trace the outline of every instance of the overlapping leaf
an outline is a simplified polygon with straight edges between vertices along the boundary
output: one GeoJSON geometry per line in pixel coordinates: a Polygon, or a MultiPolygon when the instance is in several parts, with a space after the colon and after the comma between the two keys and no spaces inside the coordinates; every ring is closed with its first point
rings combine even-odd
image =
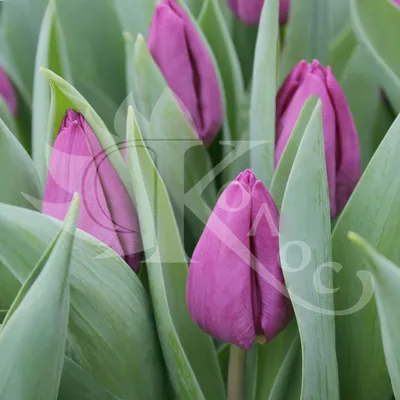
{"type": "Polygon", "coordinates": [[[176,395],[185,399],[224,399],[225,395],[217,358],[212,339],[200,330],[190,318],[185,301],[186,297],[187,262],[167,192],[140,134],[132,109],[128,110],[127,134],[127,149],[129,164],[135,189],[136,200],[144,245],[148,250],[146,254],[149,281],[158,332],[167,366],[176,395]]]}

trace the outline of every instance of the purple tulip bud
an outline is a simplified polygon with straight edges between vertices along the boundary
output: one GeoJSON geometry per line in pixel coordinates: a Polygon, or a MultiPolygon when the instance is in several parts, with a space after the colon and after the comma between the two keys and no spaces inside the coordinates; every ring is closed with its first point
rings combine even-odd
{"type": "Polygon", "coordinates": [[[279,259],[279,235],[278,231],[279,215],[273,199],[261,181],[257,181],[251,170],[245,170],[225,190],[220,197],[194,252],[189,270],[187,289],[187,301],[189,312],[196,323],[206,332],[217,339],[231,343],[245,349],[250,349],[258,335],[270,341],[288,324],[293,314],[292,306],[287,294],[279,259]]]}
{"type": "Polygon", "coordinates": [[[158,65],[172,91],[177,95],[188,114],[193,121],[200,139],[207,143],[211,143],[223,124],[223,109],[222,96],[216,71],[211,57],[199,34],[187,14],[175,0],[165,0],[156,6],[149,33],[149,49],[155,61],[158,65]]]}
{"type": "Polygon", "coordinates": [[[12,115],[15,115],[17,112],[17,97],[13,88],[3,68],[0,67],[0,95],[5,101],[9,108],[12,115]]]}
{"type": "Polygon", "coordinates": [[[62,122],[58,136],[54,144],[51,156],[42,209],[43,213],[63,221],[67,212],[74,192],[80,193],[82,204],[78,224],[79,228],[95,237],[116,251],[135,271],[139,269],[141,242],[138,219],[132,202],[123,184],[97,139],[94,133],[82,115],[72,110],[68,110],[62,122]]]}
{"type": "Polygon", "coordinates": [[[329,67],[323,68],[319,62],[315,60],[310,64],[304,61],[300,62],[291,72],[278,93],[277,102],[277,126],[275,164],[277,165],[280,159],[299,116],[301,110],[306,100],[312,96],[318,96],[322,102],[324,137],[325,150],[331,213],[332,218],[336,217],[343,209],[360,178],[361,172],[361,164],[360,147],[356,128],[349,108],[342,90],[329,67]]]}
{"type": "MultiPolygon", "coordinates": [[[[264,2],[264,0],[228,0],[228,4],[235,15],[243,22],[247,24],[253,25],[257,25],[259,23],[262,10],[264,2]]],[[[279,19],[280,24],[285,24],[288,19],[289,10],[290,6],[290,0],[280,0],[279,19]]]]}

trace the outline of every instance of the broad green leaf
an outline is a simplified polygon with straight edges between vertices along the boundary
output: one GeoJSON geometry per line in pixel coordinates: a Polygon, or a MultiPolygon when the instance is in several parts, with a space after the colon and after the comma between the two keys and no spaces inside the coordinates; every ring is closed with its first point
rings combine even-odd
{"type": "Polygon", "coordinates": [[[350,14],[349,0],[328,0],[329,4],[329,21],[330,37],[331,41],[337,37],[346,27],[349,24],[350,14]]]}
{"type": "Polygon", "coordinates": [[[224,86],[226,95],[227,117],[230,127],[231,137],[223,139],[228,140],[239,140],[242,136],[242,130],[240,110],[242,106],[244,94],[244,84],[240,65],[237,54],[218,2],[211,0],[205,0],[203,9],[199,19],[199,24],[205,36],[215,55],[224,86]]]}
{"type": "Polygon", "coordinates": [[[396,263],[400,263],[400,250],[397,245],[400,234],[400,117],[392,126],[372,159],[336,225],[332,239],[333,260],[343,267],[334,277],[334,287],[338,289],[335,295],[335,310],[338,315],[336,319],[336,341],[340,378],[341,398],[361,398],[366,399],[389,398],[391,394],[390,378],[387,372],[375,303],[370,298],[373,294],[369,282],[364,273],[367,268],[366,262],[348,241],[347,234],[350,230],[356,232],[362,236],[383,255],[396,263]]]}
{"type": "Polygon", "coordinates": [[[64,362],[64,366],[61,378],[59,391],[57,399],[60,400],[119,400],[119,398],[113,395],[96,381],[89,373],[68,357],[65,357],[64,362]]]}
{"type": "Polygon", "coordinates": [[[357,129],[361,147],[362,165],[364,169],[367,165],[375,151],[374,124],[381,97],[381,93],[378,80],[364,51],[357,47],[350,59],[348,64],[340,78],[340,83],[353,116],[357,129]]]}
{"type": "MultiPolygon", "coordinates": [[[[232,33],[233,39],[237,52],[240,62],[244,80],[246,88],[250,87],[253,73],[254,63],[254,58],[257,38],[258,32],[258,26],[253,26],[244,24],[240,20],[233,16],[232,33]]],[[[224,1],[226,4],[226,0],[221,0],[224,1]]],[[[232,16],[232,12],[230,11],[230,12],[232,16]]]]}
{"type": "Polygon", "coordinates": [[[293,305],[299,329],[302,351],[302,399],[339,399],[339,386],[335,347],[335,323],[333,315],[332,267],[331,258],[331,235],[330,212],[326,171],[322,119],[322,105],[320,101],[312,116],[303,137],[290,174],[283,200],[280,221],[280,256],[286,283],[293,305]]]}
{"type": "MultiPolygon", "coordinates": [[[[300,343],[297,324],[293,321],[288,327],[271,342],[264,345],[259,346],[259,376],[256,399],[261,400],[268,399],[275,400],[288,398],[288,387],[293,384],[295,372],[294,365],[297,357],[301,354],[300,343]]],[[[301,388],[301,379],[299,385],[301,388]]],[[[301,369],[299,374],[301,377],[301,369]]]]}
{"type": "Polygon", "coordinates": [[[123,30],[129,33],[135,39],[139,33],[146,37],[148,32],[155,7],[157,3],[157,0],[115,0],[115,5],[123,30]]]}
{"type": "Polygon", "coordinates": [[[256,176],[269,188],[273,174],[274,164],[275,124],[276,93],[277,87],[276,77],[277,75],[277,63],[279,32],[278,16],[279,14],[279,0],[265,1],[262,11],[257,40],[254,64],[250,109],[250,141],[261,142],[259,146],[253,149],[250,154],[250,164],[256,176]]]}
{"type": "Polygon", "coordinates": [[[1,254],[0,257],[0,310],[8,310],[15,298],[20,288],[20,283],[15,277],[1,261],[1,254]]]}
{"type": "Polygon", "coordinates": [[[144,247],[152,250],[146,252],[146,261],[150,288],[158,333],[170,378],[177,396],[183,399],[214,399],[219,400],[225,398],[223,383],[214,346],[211,338],[200,330],[190,317],[186,305],[187,262],[167,192],[162,180],[144,143],[131,107],[128,112],[127,129],[127,153],[136,199],[144,247]],[[152,247],[156,240],[156,248],[152,247]]]}
{"type": "Polygon", "coordinates": [[[283,198],[290,173],[302,139],[307,128],[310,122],[310,119],[314,111],[317,104],[317,98],[312,98],[307,100],[303,107],[296,124],[285,148],[272,180],[270,192],[279,210],[281,207],[283,198]]]}
{"type": "Polygon", "coordinates": [[[124,45],[114,0],[105,0],[95,3],[91,0],[51,0],[55,10],[58,27],[57,32],[65,43],[65,48],[69,63],[71,76],[76,87],[84,96],[94,108],[105,122],[109,129],[113,128],[114,118],[119,106],[125,97],[125,82],[124,45]]]}
{"type": "Polygon", "coordinates": [[[199,16],[204,4],[206,0],[183,0],[183,1],[186,5],[190,11],[192,15],[196,18],[199,16]]]}
{"type": "MultiPolygon", "coordinates": [[[[121,258],[105,245],[84,232],[77,230],[71,261],[71,275],[70,282],[71,302],[67,348],[66,354],[83,368],[106,389],[120,398],[151,399],[162,398],[165,388],[164,374],[159,346],[155,333],[148,296],[137,276],[121,258]]],[[[24,282],[42,253],[59,229],[60,222],[39,213],[5,205],[0,205],[0,248],[1,260],[20,282],[24,282]]]]}
{"type": "Polygon", "coordinates": [[[209,207],[214,205],[216,201],[216,191],[213,176],[208,180],[209,186],[207,191],[202,188],[197,189],[196,184],[210,172],[212,168],[211,161],[206,149],[198,138],[191,124],[183,112],[175,96],[168,87],[160,71],[151,56],[142,37],[138,37],[135,44],[134,59],[134,82],[131,86],[135,88],[136,105],[139,125],[151,150],[156,164],[170,195],[178,221],[178,228],[182,230],[184,205],[187,205],[184,198],[186,191],[195,187],[196,194],[193,198],[194,204],[188,207],[196,207],[196,216],[190,222],[190,227],[195,237],[199,236],[203,228],[203,223],[207,221],[211,211],[209,207]],[[200,199],[203,195],[206,200],[207,205],[200,199]]]}
{"type": "Polygon", "coordinates": [[[335,76],[339,79],[347,66],[349,62],[351,57],[356,49],[357,41],[352,28],[350,24],[335,40],[330,47],[330,65],[335,76]]]}
{"type": "Polygon", "coordinates": [[[69,299],[69,274],[72,248],[79,209],[79,199],[74,199],[61,231],[45,252],[22,287],[16,299],[3,322],[0,333],[0,393],[3,398],[25,400],[34,399],[52,400],[56,398],[59,388],[63,366],[68,326],[68,318],[70,306],[69,299]]]}
{"type": "Polygon", "coordinates": [[[384,0],[380,1],[374,0],[351,0],[352,21],[354,29],[359,41],[365,48],[371,56],[370,59],[375,68],[375,72],[394,106],[399,113],[400,110],[400,48],[396,40],[400,35],[400,13],[396,8],[394,1],[384,0]]]}
{"type": "Polygon", "coordinates": [[[329,53],[330,31],[329,26],[330,22],[329,15],[329,1],[311,0],[292,0],[291,4],[289,21],[282,58],[282,64],[279,72],[279,82],[282,83],[293,67],[298,64],[301,60],[305,59],[310,62],[314,59],[318,59],[323,64],[328,63],[329,53]]]}
{"type": "Polygon", "coordinates": [[[1,166],[0,185],[0,202],[28,208],[32,207],[30,203],[26,200],[25,195],[31,196],[38,200],[42,198],[42,187],[34,164],[22,146],[10,131],[2,120],[0,120],[0,162],[1,166]]]}
{"type": "Polygon", "coordinates": [[[47,175],[47,154],[48,146],[52,144],[52,136],[47,138],[48,132],[49,111],[51,100],[51,94],[48,81],[45,75],[42,71],[42,68],[49,68],[61,75],[64,69],[60,65],[66,63],[66,55],[62,53],[63,48],[56,31],[55,14],[51,5],[49,5],[44,16],[39,36],[37,53],[35,63],[34,85],[33,90],[32,121],[32,155],[43,183],[47,175]]]}
{"type": "Polygon", "coordinates": [[[3,8],[1,17],[2,39],[1,47],[2,59],[7,72],[16,84],[23,97],[25,102],[30,105],[32,104],[32,97],[34,73],[34,68],[37,44],[43,16],[45,12],[48,0],[7,0],[3,2],[3,8]]]}
{"type": "MultiPolygon", "coordinates": [[[[48,137],[56,138],[63,117],[67,109],[71,107],[83,114],[86,120],[93,130],[102,147],[107,153],[108,157],[124,184],[132,199],[133,199],[133,190],[130,179],[128,170],[123,160],[119,150],[121,143],[116,143],[113,137],[100,117],[82,95],[71,85],[59,76],[51,71],[43,68],[43,71],[47,77],[50,83],[52,91],[51,109],[49,116],[48,137]]],[[[52,146],[53,143],[48,143],[48,146],[52,146]]],[[[46,155],[49,159],[49,154],[46,155]]]]}
{"type": "Polygon", "coordinates": [[[364,239],[360,236],[354,233],[349,233],[348,237],[354,244],[358,246],[365,258],[371,272],[374,278],[375,298],[377,306],[383,344],[388,370],[390,375],[395,398],[400,398],[400,362],[397,355],[399,354],[400,350],[398,338],[400,333],[399,324],[400,317],[399,310],[394,304],[398,304],[399,298],[400,272],[400,268],[389,260],[379,253],[364,239]]]}
{"type": "Polygon", "coordinates": [[[6,125],[11,132],[18,138],[19,138],[17,126],[13,116],[11,114],[8,105],[2,97],[0,97],[0,117],[6,125]]]}

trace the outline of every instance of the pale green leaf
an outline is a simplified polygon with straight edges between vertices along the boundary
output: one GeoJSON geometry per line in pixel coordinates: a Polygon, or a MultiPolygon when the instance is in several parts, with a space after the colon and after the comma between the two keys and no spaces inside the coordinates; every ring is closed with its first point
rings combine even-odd
{"type": "Polygon", "coordinates": [[[399,308],[393,305],[399,303],[400,272],[400,268],[389,260],[379,253],[364,239],[360,236],[354,233],[349,233],[348,237],[362,251],[371,272],[374,278],[375,288],[375,298],[377,306],[382,336],[383,346],[385,353],[388,369],[390,375],[395,398],[400,398],[400,361],[398,357],[400,350],[398,338],[400,333],[399,319],[400,320],[399,308]]]}
{"type": "Polygon", "coordinates": [[[250,141],[261,142],[261,144],[253,149],[250,154],[250,165],[256,175],[268,188],[272,178],[274,166],[275,124],[276,92],[277,88],[276,75],[277,77],[277,63],[279,32],[278,16],[279,12],[279,0],[271,0],[264,3],[258,34],[254,64],[250,111],[250,141]]]}
{"type": "Polygon", "coordinates": [[[182,399],[210,399],[220,400],[225,398],[224,388],[212,339],[198,328],[189,315],[186,304],[187,262],[167,192],[148,151],[145,146],[131,108],[128,112],[127,131],[127,153],[134,186],[144,248],[149,249],[146,253],[146,261],[149,281],[158,332],[166,363],[175,392],[182,399]]]}
{"type": "MultiPolygon", "coordinates": [[[[146,292],[137,276],[123,260],[113,251],[91,236],[77,229],[71,262],[71,277],[70,281],[71,303],[68,331],[67,355],[94,377],[99,383],[112,393],[122,399],[160,399],[166,388],[162,361],[148,297],[146,292]]],[[[34,265],[59,229],[60,222],[39,213],[5,205],[0,205],[0,254],[5,265],[22,283],[28,277],[34,265]]]]}
{"type": "Polygon", "coordinates": [[[3,2],[3,6],[1,18],[2,22],[2,41],[1,45],[2,61],[8,73],[16,84],[23,97],[25,102],[30,105],[32,104],[32,97],[34,73],[34,68],[37,44],[43,16],[45,12],[48,0],[9,0],[3,2]]]}
{"type": "Polygon", "coordinates": [[[10,131],[2,120],[0,120],[0,161],[1,165],[0,186],[0,202],[28,208],[32,207],[25,196],[31,196],[38,200],[42,198],[42,188],[35,166],[26,151],[10,131]]]}
{"type": "Polygon", "coordinates": [[[397,111],[400,111],[400,48],[396,40],[400,35],[400,13],[393,0],[351,0],[351,10],[353,26],[359,41],[364,47],[370,55],[370,60],[375,68],[375,73],[379,78],[381,83],[384,87],[386,92],[397,111]]]}
{"type": "Polygon", "coordinates": [[[330,21],[329,17],[330,13],[329,1],[311,0],[292,0],[291,4],[289,21],[282,58],[282,64],[279,72],[279,81],[281,84],[294,66],[304,59],[310,62],[314,59],[318,59],[323,64],[328,63],[329,53],[330,31],[329,27],[330,21]]]}
{"type": "Polygon", "coordinates": [[[60,63],[66,63],[66,54],[63,55],[63,48],[56,31],[55,14],[51,5],[49,5],[44,16],[38,41],[38,45],[35,63],[34,85],[33,90],[32,121],[32,156],[41,178],[44,183],[47,175],[48,146],[52,144],[52,135],[48,137],[49,132],[48,130],[49,114],[51,99],[51,94],[48,81],[41,68],[49,68],[61,75],[63,69],[60,63]]]}
{"type": "Polygon", "coordinates": [[[16,299],[3,322],[0,333],[0,393],[3,398],[25,400],[35,399],[52,400],[56,398],[59,388],[64,361],[64,353],[67,336],[69,307],[69,275],[71,255],[79,208],[79,200],[75,199],[66,218],[63,228],[45,252],[22,287],[16,299]]]}
{"type": "Polygon", "coordinates": [[[136,99],[135,104],[137,108],[138,122],[149,147],[152,152],[154,160],[170,195],[177,218],[179,230],[183,230],[183,214],[185,205],[196,212],[196,216],[189,220],[189,225],[192,232],[196,237],[200,235],[211,211],[210,207],[216,203],[216,192],[211,161],[206,149],[198,138],[192,126],[183,112],[174,95],[167,85],[159,69],[152,58],[142,37],[136,40],[134,55],[134,74],[135,82],[131,85],[136,88],[136,99]],[[196,184],[207,175],[208,190],[196,184]],[[187,191],[195,188],[189,205],[185,197],[187,191]],[[201,199],[203,195],[206,202],[201,199]]]}
{"type": "MultiPolygon", "coordinates": [[[[157,3],[157,0],[115,0],[115,4],[117,11],[123,30],[129,33],[133,38],[136,38],[138,34],[142,34],[143,36],[147,37],[148,32],[155,7],[157,3]]],[[[193,0],[198,2],[201,0],[193,0]]]]}
{"type": "Polygon", "coordinates": [[[281,207],[283,198],[290,173],[302,139],[309,123],[310,123],[310,119],[317,104],[317,98],[312,98],[307,100],[302,109],[296,124],[290,137],[274,174],[270,191],[279,210],[281,207]]]}
{"type": "Polygon", "coordinates": [[[389,376],[387,372],[375,303],[370,298],[373,294],[368,280],[366,280],[363,273],[367,268],[365,261],[347,239],[347,232],[354,231],[361,235],[383,255],[396,263],[400,263],[400,249],[398,245],[398,239],[400,235],[400,117],[394,123],[376,152],[348,203],[335,227],[332,244],[333,260],[343,267],[334,277],[334,287],[338,289],[335,295],[336,324],[336,343],[340,378],[341,398],[359,398],[366,399],[389,398],[392,392],[389,376]]]}
{"type": "Polygon", "coordinates": [[[218,2],[211,0],[205,0],[203,9],[199,19],[199,24],[206,38],[214,53],[221,75],[225,90],[226,97],[227,119],[230,126],[231,137],[223,138],[226,140],[239,140],[242,136],[242,126],[240,118],[241,117],[240,110],[242,106],[244,94],[244,84],[240,65],[237,54],[218,2]]]}
{"type": "Polygon", "coordinates": [[[353,116],[357,129],[360,143],[363,169],[367,166],[371,158],[375,151],[374,124],[378,108],[381,101],[381,93],[378,79],[375,75],[369,59],[358,46],[349,60],[348,64],[340,78],[340,83],[353,116]]]}
{"type": "Polygon", "coordinates": [[[105,122],[109,129],[113,127],[115,115],[120,105],[125,98],[125,79],[124,46],[120,24],[114,2],[110,0],[99,1],[95,3],[91,0],[51,0],[56,14],[57,32],[65,44],[65,49],[69,64],[69,69],[75,86],[84,96],[105,122]]]}
{"type": "Polygon", "coordinates": [[[280,223],[280,256],[286,283],[293,305],[299,329],[302,349],[302,399],[339,399],[339,386],[335,347],[335,323],[333,315],[332,271],[331,258],[331,235],[330,212],[326,171],[322,119],[322,106],[320,101],[311,118],[303,137],[290,174],[282,204],[280,223]]]}

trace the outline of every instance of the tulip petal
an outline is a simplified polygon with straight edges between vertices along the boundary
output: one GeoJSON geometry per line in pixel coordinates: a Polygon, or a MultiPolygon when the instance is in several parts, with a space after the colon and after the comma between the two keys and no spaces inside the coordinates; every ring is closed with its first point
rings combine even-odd
{"type": "Polygon", "coordinates": [[[336,126],[336,114],[328,91],[324,79],[324,72],[318,68],[312,67],[302,77],[300,72],[305,72],[303,63],[301,68],[297,69],[293,82],[289,81],[290,89],[283,89],[278,95],[278,109],[277,138],[275,158],[275,164],[277,165],[280,159],[299,116],[302,108],[306,100],[312,96],[317,96],[321,99],[323,107],[324,140],[329,188],[331,212],[332,216],[335,216],[337,212],[336,199],[336,147],[337,143],[336,126]],[[290,100],[283,110],[282,104],[285,104],[284,100],[288,101],[290,95],[290,100]],[[297,87],[294,91],[296,81],[299,82],[297,87]],[[286,99],[279,99],[280,96],[288,98],[286,99]]]}
{"type": "Polygon", "coordinates": [[[222,95],[218,78],[213,61],[201,37],[197,31],[190,18],[179,4],[174,0],[166,0],[162,3],[157,5],[151,25],[149,37],[149,49],[153,57],[163,74],[168,84],[180,100],[193,120],[199,136],[206,143],[211,143],[223,122],[223,114],[222,95]]]}
{"type": "Polygon", "coordinates": [[[201,125],[199,111],[197,96],[195,90],[195,79],[192,68],[190,55],[188,49],[187,39],[184,22],[181,17],[174,12],[167,4],[162,3],[157,5],[155,10],[150,29],[148,45],[149,50],[164,76],[169,86],[178,97],[187,110],[189,116],[191,116],[196,127],[201,125]]]}
{"type": "Polygon", "coordinates": [[[252,241],[253,265],[255,269],[256,279],[256,284],[253,288],[253,292],[257,291],[259,304],[258,309],[257,334],[262,334],[266,337],[268,341],[273,339],[276,335],[286,327],[293,315],[292,305],[288,296],[279,259],[279,216],[277,208],[270,194],[261,181],[257,181],[254,185],[252,191],[252,241]]]}
{"type": "Polygon", "coordinates": [[[265,0],[228,0],[228,3],[234,14],[243,22],[248,24],[255,25],[259,23],[263,5],[265,0]]]}
{"type": "Polygon", "coordinates": [[[69,110],[64,120],[59,134],[55,142],[51,157],[49,168],[49,174],[46,184],[42,212],[61,220],[65,217],[72,194],[76,192],[80,194],[82,199],[82,208],[78,223],[79,228],[99,239],[124,257],[131,267],[137,270],[139,262],[141,245],[137,217],[132,203],[120,179],[111,164],[93,132],[81,115],[73,111],[69,110]]]}
{"type": "Polygon", "coordinates": [[[351,194],[354,190],[361,176],[361,154],[357,131],[355,124],[342,89],[334,76],[330,68],[327,68],[327,85],[336,115],[341,117],[336,119],[338,125],[337,130],[340,134],[336,135],[337,144],[337,148],[336,152],[337,156],[336,177],[336,202],[337,212],[340,212],[345,206],[351,194]]]}
{"type": "Polygon", "coordinates": [[[250,240],[249,234],[251,211],[251,199],[250,194],[245,186],[239,182],[235,181],[228,186],[219,199],[200,240],[194,252],[189,271],[187,289],[187,302],[191,316],[202,329],[217,339],[231,343],[248,350],[252,346],[255,336],[251,295],[250,240]]]}

